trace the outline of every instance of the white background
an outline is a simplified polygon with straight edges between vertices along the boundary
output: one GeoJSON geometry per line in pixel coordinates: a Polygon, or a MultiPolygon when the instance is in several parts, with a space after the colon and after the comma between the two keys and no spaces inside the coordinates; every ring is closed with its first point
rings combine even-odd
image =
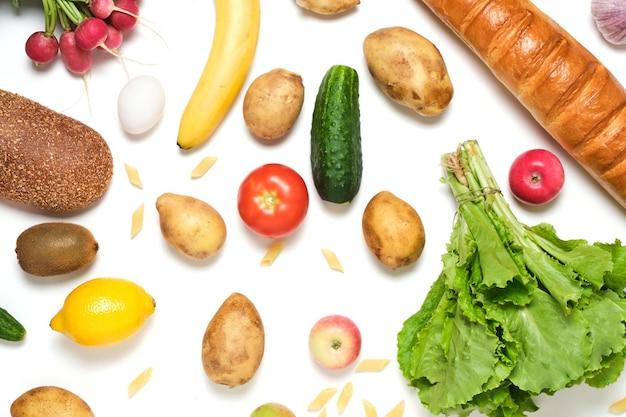
{"type": "MultiPolygon", "coordinates": [[[[94,65],[88,84],[91,113],[82,79],[68,74],[59,60],[46,69],[36,69],[24,55],[24,42],[32,31],[44,29],[41,3],[28,0],[17,14],[6,0],[0,2],[0,88],[21,94],[91,125],[105,137],[113,152],[116,173],[102,202],[80,213],[56,215],[28,209],[3,201],[0,205],[0,304],[18,318],[28,330],[27,340],[19,343],[0,342],[0,414],[8,415],[10,403],[26,389],[47,384],[62,386],[84,397],[98,416],[173,415],[248,415],[258,404],[273,401],[285,404],[299,416],[318,416],[305,408],[322,388],[354,383],[354,394],[344,416],[364,416],[361,399],[371,401],[382,416],[403,399],[407,416],[429,416],[412,389],[408,388],[395,363],[396,335],[404,320],[418,310],[427,290],[441,270],[441,258],[452,229],[455,207],[450,191],[440,181],[439,157],[467,139],[478,139],[496,177],[520,221],[530,224],[552,222],[561,237],[607,242],[626,237],[624,212],[540,127],[470,51],[417,0],[364,0],[353,12],[327,19],[302,11],[293,0],[262,0],[261,30],[256,58],[244,88],[257,76],[278,66],[302,74],[306,91],[303,109],[294,129],[284,140],[270,146],[250,136],[241,117],[242,93],[214,136],[205,145],[185,153],[175,144],[180,116],[209,53],[214,25],[214,4],[211,0],[142,1],[141,11],[166,42],[141,25],[128,37],[121,53],[144,64],[127,62],[130,75],[153,74],[163,82],[167,97],[166,112],[159,126],[141,137],[130,137],[121,130],[117,117],[117,94],[128,79],[118,59],[102,55],[94,65]],[[321,202],[313,186],[309,162],[309,127],[315,95],[323,74],[333,63],[353,66],[360,74],[364,169],[362,186],[356,199],[347,208],[321,202]],[[361,48],[364,37],[378,28],[397,25],[409,27],[431,40],[442,52],[455,88],[453,102],[441,117],[426,119],[392,103],[375,86],[366,69],[361,48]],[[47,326],[71,289],[88,279],[102,276],[125,277],[142,285],[157,301],[157,310],[140,333],[117,346],[99,349],[82,348],[47,326]],[[238,217],[235,200],[239,183],[250,170],[268,162],[284,163],[296,169],[306,180],[311,198],[308,216],[300,229],[285,240],[287,246],[272,267],[259,267],[259,262],[271,241],[250,234],[238,217]],[[256,305],[266,325],[266,352],[259,370],[251,382],[234,390],[215,385],[203,373],[199,350],[205,327],[223,300],[235,290],[246,294],[256,305]],[[364,208],[372,195],[387,189],[411,204],[420,213],[426,229],[426,247],[420,260],[410,268],[394,272],[380,266],[366,248],[359,223],[364,208]],[[54,219],[84,224],[94,233],[101,249],[92,266],[68,277],[31,278],[19,268],[14,251],[16,237],[29,226],[54,219]],[[164,191],[200,197],[220,211],[228,226],[228,238],[221,252],[208,262],[193,262],[175,253],[161,238],[154,201],[164,191]],[[307,347],[308,331],[317,318],[334,313],[348,315],[360,326],[363,337],[362,358],[389,358],[392,363],[382,373],[325,372],[313,363],[307,347]],[[557,200],[545,208],[533,209],[514,202],[506,183],[509,164],[520,152],[537,147],[549,149],[560,157],[566,169],[566,185],[557,200]],[[132,399],[126,397],[127,384],[149,365],[154,369],[152,381],[132,399]],[[203,178],[192,180],[189,171],[208,154],[219,157],[217,163],[203,178]],[[130,240],[131,212],[144,202],[145,224],[139,235],[130,240]],[[331,271],[321,255],[320,248],[334,249],[346,272],[331,271]],[[124,162],[139,169],[144,189],[133,187],[126,178],[124,162]]],[[[588,0],[574,2],[538,0],[536,4],[580,40],[625,83],[626,73],[623,64],[626,51],[605,43],[594,26],[588,0]]],[[[609,416],[608,405],[626,395],[625,377],[602,391],[581,385],[537,400],[540,409],[534,416],[609,416]]],[[[328,407],[328,416],[338,415],[333,401],[328,407]]]]}

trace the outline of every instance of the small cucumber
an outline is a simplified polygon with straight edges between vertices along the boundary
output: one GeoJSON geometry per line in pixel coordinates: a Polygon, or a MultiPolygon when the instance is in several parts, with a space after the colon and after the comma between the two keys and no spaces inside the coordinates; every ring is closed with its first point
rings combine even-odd
{"type": "Polygon", "coordinates": [[[11,341],[20,341],[24,339],[26,334],[26,330],[25,329],[20,322],[19,322],[3,308],[0,308],[0,339],[11,341]]]}
{"type": "Polygon", "coordinates": [[[359,80],[357,71],[350,67],[343,65],[334,65],[326,73],[319,88],[314,107],[311,134],[311,161],[314,184],[321,198],[326,201],[343,204],[351,202],[359,190],[362,176],[362,154],[360,124],[359,91],[359,80]]]}

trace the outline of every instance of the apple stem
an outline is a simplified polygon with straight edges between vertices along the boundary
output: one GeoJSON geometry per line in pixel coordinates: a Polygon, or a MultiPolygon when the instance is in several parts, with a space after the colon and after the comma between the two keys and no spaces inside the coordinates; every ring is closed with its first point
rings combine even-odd
{"type": "Polygon", "coordinates": [[[542,178],[541,174],[537,173],[533,173],[531,176],[531,181],[533,184],[541,182],[542,178]]]}

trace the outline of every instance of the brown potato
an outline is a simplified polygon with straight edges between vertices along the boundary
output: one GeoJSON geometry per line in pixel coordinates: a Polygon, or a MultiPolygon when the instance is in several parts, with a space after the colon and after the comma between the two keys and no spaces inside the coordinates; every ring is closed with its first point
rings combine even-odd
{"type": "Polygon", "coordinates": [[[94,417],[94,413],[88,404],[81,398],[75,394],[63,388],[52,386],[40,386],[29,390],[20,395],[10,406],[10,417],[94,417]]]}
{"type": "Polygon", "coordinates": [[[253,135],[262,139],[271,140],[283,137],[294,125],[300,113],[304,99],[304,86],[300,75],[282,68],[277,68],[259,76],[251,83],[244,97],[243,104],[243,117],[248,128],[253,135]]]}
{"type": "Polygon", "coordinates": [[[99,249],[99,245],[90,231],[86,228],[78,224],[59,222],[50,222],[35,225],[25,230],[18,236],[15,249],[20,267],[27,273],[37,276],[45,277],[66,274],[84,268],[92,263],[99,249]]]}
{"type": "Polygon", "coordinates": [[[448,106],[453,96],[454,89],[442,56],[437,48],[427,39],[412,30],[402,27],[389,27],[380,29],[371,33],[364,39],[363,50],[366,64],[377,85],[390,99],[401,105],[412,109],[419,114],[425,116],[434,116],[443,112],[448,106]]]}
{"type": "Polygon", "coordinates": [[[344,12],[360,4],[360,0],[296,0],[296,4],[300,7],[318,14],[327,15],[332,15],[344,12]]]}
{"type": "Polygon", "coordinates": [[[157,198],[156,207],[159,215],[160,227],[163,236],[167,243],[181,253],[191,258],[200,260],[214,256],[224,245],[227,234],[225,222],[219,212],[209,204],[194,197],[170,193],[164,193],[157,198]]]}
{"type": "Polygon", "coordinates": [[[422,221],[416,210],[406,202],[388,191],[381,191],[370,200],[365,209],[362,218],[362,229],[367,246],[376,258],[383,264],[392,269],[396,269],[410,265],[417,261],[421,255],[425,244],[425,233],[422,221]]]}
{"type": "Polygon", "coordinates": [[[245,384],[255,375],[263,357],[265,344],[265,333],[262,320],[254,304],[245,295],[238,293],[233,293],[226,299],[210,321],[205,331],[202,343],[202,361],[205,373],[215,383],[233,387],[245,384]]]}

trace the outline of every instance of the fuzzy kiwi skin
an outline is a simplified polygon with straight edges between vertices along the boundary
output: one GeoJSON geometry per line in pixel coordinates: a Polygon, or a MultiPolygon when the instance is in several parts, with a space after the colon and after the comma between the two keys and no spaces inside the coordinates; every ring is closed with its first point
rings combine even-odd
{"type": "Polygon", "coordinates": [[[36,225],[24,230],[18,237],[16,243],[16,253],[20,267],[26,272],[32,275],[43,277],[61,275],[76,271],[85,267],[92,263],[99,249],[99,245],[91,232],[86,228],[78,224],[59,222],[50,222],[36,225]]]}
{"type": "Polygon", "coordinates": [[[67,212],[85,208],[100,200],[109,187],[113,172],[113,160],[111,151],[107,143],[99,133],[84,123],[48,108],[39,103],[19,95],[5,91],[0,89],[0,197],[16,203],[53,212],[67,212]]]}

